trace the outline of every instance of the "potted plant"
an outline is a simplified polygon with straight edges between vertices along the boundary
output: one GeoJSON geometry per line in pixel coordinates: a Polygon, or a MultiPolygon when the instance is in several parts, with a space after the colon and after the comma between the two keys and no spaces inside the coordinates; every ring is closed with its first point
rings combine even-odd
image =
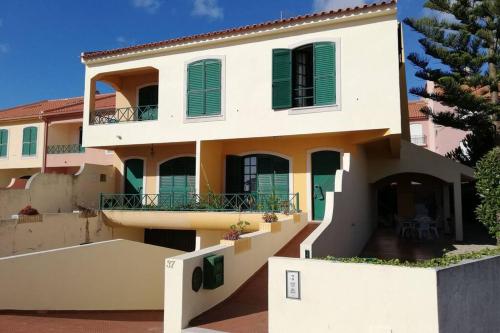
{"type": "Polygon", "coordinates": [[[19,222],[41,222],[42,220],[42,215],[40,215],[38,211],[30,205],[27,205],[27,206],[20,210],[18,214],[18,218],[19,222]]]}
{"type": "Polygon", "coordinates": [[[250,223],[246,221],[240,221],[236,224],[230,226],[230,230],[225,234],[219,244],[230,245],[234,246],[235,254],[240,252],[245,251],[251,248],[251,238],[240,238],[241,235],[245,233],[245,229],[250,223]]]}
{"type": "Polygon", "coordinates": [[[281,231],[281,224],[283,223],[278,221],[279,219],[277,215],[273,212],[267,212],[262,215],[262,220],[265,222],[261,222],[259,226],[259,230],[273,233],[281,231]]]}

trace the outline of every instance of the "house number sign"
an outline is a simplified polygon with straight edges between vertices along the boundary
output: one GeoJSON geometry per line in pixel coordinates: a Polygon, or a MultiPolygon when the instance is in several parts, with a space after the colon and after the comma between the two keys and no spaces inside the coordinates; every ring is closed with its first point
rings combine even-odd
{"type": "Polygon", "coordinates": [[[298,271],[291,271],[287,270],[286,273],[286,298],[299,300],[301,295],[300,294],[300,272],[298,271]]]}

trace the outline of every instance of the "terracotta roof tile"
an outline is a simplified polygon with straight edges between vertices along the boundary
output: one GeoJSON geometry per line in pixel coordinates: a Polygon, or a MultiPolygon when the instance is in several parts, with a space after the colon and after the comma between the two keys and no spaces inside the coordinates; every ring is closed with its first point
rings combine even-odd
{"type": "Polygon", "coordinates": [[[423,120],[428,119],[428,116],[423,113],[420,110],[428,104],[424,101],[419,101],[421,100],[417,101],[411,101],[408,103],[409,111],[409,119],[412,120],[423,120]]]}
{"type": "MultiPolygon", "coordinates": [[[[72,98],[48,100],[44,100],[29,104],[14,107],[2,110],[0,110],[0,121],[5,120],[13,120],[31,118],[38,118],[44,115],[56,115],[67,113],[83,112],[83,97],[75,97],[72,98]]],[[[107,94],[96,95],[96,109],[100,109],[113,108],[115,104],[115,93],[107,94]]]]}
{"type": "Polygon", "coordinates": [[[83,52],[81,56],[82,60],[87,60],[141,50],[145,50],[169,46],[189,42],[197,41],[214,38],[225,37],[230,35],[244,33],[257,30],[264,28],[268,28],[285,25],[293,23],[298,23],[312,19],[333,17],[341,14],[352,13],[370,8],[385,7],[396,4],[398,0],[386,0],[379,2],[352,7],[303,15],[277,20],[270,21],[212,32],[205,33],[170,39],[157,42],[148,43],[121,48],[106,50],[83,52]]]}

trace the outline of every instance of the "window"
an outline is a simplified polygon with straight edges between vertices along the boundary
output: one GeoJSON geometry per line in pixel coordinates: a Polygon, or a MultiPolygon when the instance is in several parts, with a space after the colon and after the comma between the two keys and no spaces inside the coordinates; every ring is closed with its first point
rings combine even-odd
{"type": "Polygon", "coordinates": [[[1,129],[0,132],[0,157],[3,157],[7,156],[8,138],[8,130],[4,129],[1,129]]]}
{"type": "Polygon", "coordinates": [[[213,116],[221,115],[221,61],[216,59],[208,59],[195,62],[188,65],[188,71],[187,75],[188,79],[187,88],[187,117],[213,116]]]}
{"type": "Polygon", "coordinates": [[[244,170],[243,174],[244,178],[243,188],[244,192],[256,192],[257,190],[257,157],[255,156],[251,156],[249,157],[245,157],[244,160],[244,170]]]}
{"type": "Polygon", "coordinates": [[[325,105],[332,105],[336,104],[336,45],[332,42],[319,42],[298,47],[292,50],[288,49],[273,49],[273,90],[272,99],[273,109],[280,109],[296,107],[318,106],[325,105]]]}
{"type": "Polygon", "coordinates": [[[23,129],[23,136],[22,155],[25,156],[31,156],[36,155],[37,137],[37,128],[35,127],[27,127],[23,129]]]}

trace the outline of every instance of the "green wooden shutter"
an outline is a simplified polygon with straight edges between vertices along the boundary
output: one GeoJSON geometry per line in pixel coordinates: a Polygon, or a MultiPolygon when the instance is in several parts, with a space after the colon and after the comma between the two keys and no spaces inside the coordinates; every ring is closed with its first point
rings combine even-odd
{"type": "Polygon", "coordinates": [[[2,129],[1,131],[0,129],[0,157],[3,157],[7,155],[8,139],[8,132],[6,129],[2,129]]]}
{"type": "Polygon", "coordinates": [[[243,159],[239,156],[228,155],[226,158],[226,180],[225,189],[226,193],[234,194],[242,192],[243,188],[243,184],[242,163],[243,159]]]}
{"type": "Polygon", "coordinates": [[[221,64],[220,60],[206,60],[205,63],[205,115],[221,115],[221,64]]]}
{"type": "Polygon", "coordinates": [[[200,116],[204,114],[204,65],[203,61],[199,61],[188,65],[188,83],[187,92],[188,108],[187,113],[189,117],[193,117],[200,116]]]}
{"type": "Polygon", "coordinates": [[[29,154],[32,155],[36,155],[37,145],[37,128],[35,127],[31,127],[30,132],[30,150],[29,154]]]}
{"type": "Polygon", "coordinates": [[[331,42],[320,42],[318,43],[314,43],[314,105],[327,105],[336,103],[336,69],[335,48],[335,44],[331,42]]]}
{"type": "Polygon", "coordinates": [[[275,157],[273,163],[274,174],[273,185],[273,192],[280,197],[280,200],[284,200],[288,197],[289,191],[289,161],[285,159],[279,157],[275,157]]]}
{"type": "Polygon", "coordinates": [[[269,194],[273,193],[273,174],[274,174],[272,156],[259,156],[257,162],[257,192],[264,194],[269,194]]]}
{"type": "Polygon", "coordinates": [[[22,155],[27,156],[25,155],[29,155],[30,147],[30,137],[31,131],[29,127],[27,127],[23,129],[23,136],[22,151],[22,155]]]}
{"type": "Polygon", "coordinates": [[[273,49],[272,70],[272,105],[273,109],[277,109],[290,108],[292,105],[292,81],[291,50],[287,49],[273,49]]]}

